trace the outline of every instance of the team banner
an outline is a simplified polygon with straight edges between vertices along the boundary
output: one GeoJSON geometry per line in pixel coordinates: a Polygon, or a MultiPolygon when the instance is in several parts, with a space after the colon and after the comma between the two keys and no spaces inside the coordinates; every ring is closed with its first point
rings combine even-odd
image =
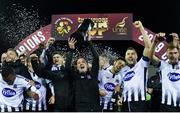
{"type": "MultiPolygon", "coordinates": [[[[156,56],[161,59],[164,60],[168,59],[167,58],[166,54],[166,50],[167,42],[163,41],[164,42],[159,43],[156,48],[155,51],[156,56]]],[[[138,28],[133,27],[133,31],[132,40],[138,43],[139,44],[143,45],[144,47],[143,37],[141,33],[138,28]]],[[[148,29],[146,27],[145,29],[146,31],[150,40],[151,40],[151,43],[154,39],[155,35],[155,33],[154,33],[148,29]]]]}
{"type": "Polygon", "coordinates": [[[18,44],[15,48],[17,52],[19,55],[25,52],[28,54],[30,54],[38,48],[40,43],[47,41],[50,37],[51,35],[51,31],[50,33],[51,29],[51,25],[50,24],[40,29],[28,36],[18,44]]]}
{"type": "MultiPolygon", "coordinates": [[[[126,14],[122,13],[124,14],[84,14],[76,15],[78,14],[70,15],[53,15],[52,18],[52,24],[50,24],[40,29],[28,36],[15,47],[16,51],[20,54],[25,51],[29,54],[30,54],[38,48],[40,43],[41,43],[48,40],[51,36],[55,38],[57,40],[67,40],[67,39],[78,27],[83,20],[83,19],[88,18],[92,19],[95,24],[95,25],[92,31],[91,30],[91,35],[93,36],[92,40],[106,40],[110,42],[108,43],[112,43],[110,40],[121,40],[132,40],[144,46],[143,38],[139,30],[132,25],[133,21],[132,18],[132,14],[126,14]]],[[[166,54],[166,47],[167,43],[166,42],[162,42],[160,43],[159,43],[155,50],[156,54],[160,59],[165,60],[167,59],[166,54]]],[[[155,33],[154,33],[150,30],[146,28],[144,29],[146,30],[150,40],[152,41],[154,39],[155,33]]]]}
{"type": "Polygon", "coordinates": [[[67,39],[71,34],[77,30],[78,26],[82,23],[84,19],[90,19],[94,22],[94,26],[92,30],[90,32],[91,37],[92,35],[93,40],[130,40],[132,36],[132,14],[129,14],[124,13],[120,14],[79,14],[61,15],[53,15],[52,18],[52,36],[57,40],[67,40],[67,39]]]}

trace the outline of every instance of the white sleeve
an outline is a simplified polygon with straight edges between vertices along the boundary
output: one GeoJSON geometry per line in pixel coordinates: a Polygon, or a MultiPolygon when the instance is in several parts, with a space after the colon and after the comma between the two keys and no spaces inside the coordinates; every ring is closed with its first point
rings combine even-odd
{"type": "Polygon", "coordinates": [[[149,58],[144,56],[142,56],[139,62],[137,63],[139,63],[144,67],[148,67],[150,62],[149,58]]]}
{"type": "Polygon", "coordinates": [[[26,78],[21,76],[21,80],[20,78],[21,82],[26,89],[29,89],[31,87],[30,80],[26,78]]]}
{"type": "Polygon", "coordinates": [[[22,81],[21,81],[24,85],[25,88],[28,89],[30,88],[31,91],[37,93],[39,95],[39,99],[41,96],[41,92],[37,89],[36,88],[36,87],[31,85],[30,82],[30,80],[26,78],[22,77],[21,76],[22,80],[21,78],[22,81]]]}
{"type": "Polygon", "coordinates": [[[47,79],[45,79],[46,82],[51,90],[52,95],[55,96],[54,85],[53,85],[51,80],[47,79]]]}
{"type": "Polygon", "coordinates": [[[52,82],[51,80],[47,79],[45,79],[46,83],[48,84],[52,82]]]}
{"type": "Polygon", "coordinates": [[[33,92],[37,93],[39,96],[39,101],[41,97],[41,93],[38,89],[37,90],[35,86],[31,86],[30,90],[33,92]]]}
{"type": "Polygon", "coordinates": [[[119,83],[120,87],[121,86],[123,79],[122,75],[121,74],[120,72],[118,75],[119,83]]]}
{"type": "Polygon", "coordinates": [[[40,56],[40,60],[45,66],[48,62],[48,59],[46,55],[46,50],[48,49],[43,49],[43,50],[40,56]]]}
{"type": "Polygon", "coordinates": [[[103,75],[102,72],[104,71],[99,71],[98,77],[99,85],[98,83],[99,89],[102,89],[102,79],[103,75]]]}
{"type": "Polygon", "coordinates": [[[0,82],[3,81],[1,73],[0,74],[0,82]]]}

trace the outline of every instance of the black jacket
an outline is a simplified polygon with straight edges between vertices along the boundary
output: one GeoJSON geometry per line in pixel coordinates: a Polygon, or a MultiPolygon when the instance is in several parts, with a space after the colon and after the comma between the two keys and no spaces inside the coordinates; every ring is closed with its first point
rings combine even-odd
{"type": "Polygon", "coordinates": [[[98,78],[99,62],[99,58],[98,54],[95,50],[91,43],[89,43],[90,49],[93,55],[92,69],[86,73],[85,74],[81,74],[76,71],[72,68],[71,63],[73,54],[73,50],[70,50],[67,56],[66,61],[67,65],[66,66],[67,70],[72,74],[68,74],[73,78],[74,83],[75,99],[75,110],[79,112],[81,112],[100,111],[99,91],[98,86],[98,78]]]}
{"type": "Polygon", "coordinates": [[[73,96],[74,95],[73,93],[72,84],[73,86],[72,79],[68,75],[68,71],[66,71],[66,68],[62,69],[61,70],[56,72],[48,71],[44,65],[42,64],[38,64],[37,61],[32,59],[32,65],[35,72],[38,76],[44,78],[52,80],[54,86],[55,96],[55,111],[74,111],[73,96]]]}
{"type": "Polygon", "coordinates": [[[30,75],[28,71],[28,68],[23,64],[22,64],[20,60],[16,60],[15,62],[6,62],[2,65],[4,66],[8,66],[12,67],[15,71],[15,73],[29,79],[31,79],[30,75]]]}

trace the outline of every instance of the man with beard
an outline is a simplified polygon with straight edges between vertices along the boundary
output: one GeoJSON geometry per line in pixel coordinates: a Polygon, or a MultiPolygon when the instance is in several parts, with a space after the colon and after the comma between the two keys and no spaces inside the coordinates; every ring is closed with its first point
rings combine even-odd
{"type": "Polygon", "coordinates": [[[167,49],[166,51],[168,60],[166,61],[160,60],[159,58],[155,57],[154,52],[155,54],[155,48],[158,44],[164,40],[165,40],[165,33],[158,33],[160,34],[156,34],[156,36],[151,47],[150,52],[151,57],[156,64],[158,64],[158,66],[160,70],[162,85],[162,98],[160,107],[160,111],[165,112],[180,112],[180,70],[179,53],[179,49],[178,45],[176,45],[172,42],[168,44],[167,49]]]}
{"type": "Polygon", "coordinates": [[[89,46],[93,56],[92,66],[91,70],[89,69],[87,60],[85,58],[81,57],[76,59],[78,60],[75,60],[75,64],[74,68],[72,68],[71,63],[73,55],[73,50],[74,52],[76,40],[74,38],[68,39],[68,44],[70,49],[66,59],[67,68],[70,73],[70,74],[74,81],[75,100],[75,109],[77,112],[81,112],[100,111],[99,91],[98,86],[98,80],[99,62],[99,58],[98,54],[90,41],[87,42],[89,46]]]}
{"type": "Polygon", "coordinates": [[[121,73],[123,77],[123,104],[122,111],[126,111],[137,112],[147,111],[146,107],[146,103],[145,99],[146,95],[147,69],[149,62],[149,45],[150,41],[148,38],[148,36],[143,27],[141,22],[140,21],[136,21],[134,24],[134,26],[140,30],[143,36],[144,43],[145,47],[144,49],[142,58],[137,62],[137,53],[135,49],[131,47],[128,48],[125,54],[125,59],[127,63],[127,67],[126,65],[123,69],[122,67],[121,73]]]}

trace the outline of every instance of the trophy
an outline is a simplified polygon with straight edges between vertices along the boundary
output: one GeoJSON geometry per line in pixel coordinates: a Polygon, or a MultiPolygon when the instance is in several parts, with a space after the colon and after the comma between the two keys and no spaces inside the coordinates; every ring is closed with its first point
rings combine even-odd
{"type": "Polygon", "coordinates": [[[80,48],[84,46],[88,40],[88,32],[93,28],[94,24],[92,20],[90,19],[84,19],[84,21],[80,25],[76,31],[72,34],[71,34],[70,38],[74,38],[78,41],[77,42],[75,45],[75,47],[80,49],[80,48]]]}

